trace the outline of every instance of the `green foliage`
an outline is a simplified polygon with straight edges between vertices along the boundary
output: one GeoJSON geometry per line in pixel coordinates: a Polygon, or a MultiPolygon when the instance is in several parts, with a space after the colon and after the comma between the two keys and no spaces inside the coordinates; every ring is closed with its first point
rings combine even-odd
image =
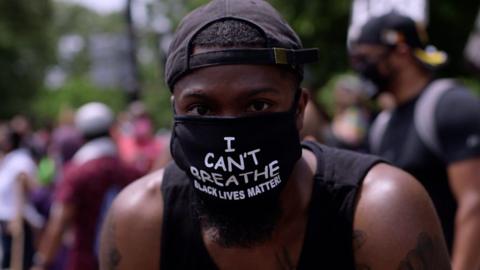
{"type": "Polygon", "coordinates": [[[340,78],[345,74],[337,74],[333,76],[322,86],[322,87],[319,92],[318,90],[313,98],[318,102],[318,103],[323,110],[331,117],[332,117],[334,113],[334,109],[333,94],[335,86],[340,78]]]}
{"type": "MultiPolygon", "coordinates": [[[[84,48],[72,59],[65,63],[59,63],[69,74],[64,86],[56,90],[44,89],[37,95],[31,111],[37,123],[43,123],[57,118],[59,112],[65,108],[77,108],[86,102],[95,101],[105,102],[117,112],[127,109],[127,95],[122,89],[100,89],[91,82],[89,77],[90,65],[89,48],[88,40],[91,35],[99,33],[125,33],[126,29],[123,13],[115,13],[108,15],[100,15],[84,7],[61,2],[55,2],[54,32],[58,38],[72,34],[80,36],[86,42],[84,48]]],[[[141,98],[145,103],[148,110],[152,115],[158,127],[169,127],[171,122],[170,95],[169,91],[165,89],[160,73],[155,65],[142,66],[142,88],[141,98]]],[[[149,34],[139,31],[140,42],[149,34]]]]}
{"type": "Polygon", "coordinates": [[[448,0],[430,0],[430,21],[428,30],[431,43],[448,53],[450,63],[441,71],[441,75],[450,77],[463,76],[468,75],[463,54],[466,43],[474,25],[475,20],[480,8],[480,2],[477,0],[452,1],[448,0]]]}
{"type": "Polygon", "coordinates": [[[85,43],[83,49],[72,59],[67,63],[59,63],[65,68],[66,68],[71,76],[85,76],[90,67],[89,49],[89,45],[88,41],[91,35],[98,33],[123,33],[125,30],[125,23],[121,13],[113,13],[109,15],[101,15],[85,7],[61,2],[56,2],[55,5],[54,30],[57,38],[67,35],[77,35],[82,38],[85,43]]]}
{"type": "Polygon", "coordinates": [[[170,128],[172,121],[172,109],[170,99],[171,94],[168,88],[163,82],[163,77],[160,72],[157,72],[157,69],[153,66],[145,66],[142,71],[143,76],[144,80],[141,98],[147,108],[147,110],[153,118],[155,123],[156,127],[163,128],[170,128]]]}
{"type": "Polygon", "coordinates": [[[124,108],[126,102],[124,93],[118,89],[100,89],[92,85],[89,80],[82,78],[73,78],[67,82],[64,86],[56,90],[43,89],[36,97],[33,109],[36,122],[48,122],[49,120],[56,119],[62,108],[77,108],[88,102],[97,101],[105,103],[117,112],[124,108]]]}
{"type": "Polygon", "coordinates": [[[2,0],[0,3],[0,99],[2,102],[0,108],[0,118],[6,118],[20,112],[29,112],[32,97],[41,89],[43,82],[43,78],[46,66],[53,61],[53,54],[52,45],[54,41],[51,25],[52,11],[52,6],[50,0],[2,0]]]}
{"type": "Polygon", "coordinates": [[[101,15],[89,9],[82,6],[67,3],[57,2],[55,4],[55,19],[54,21],[55,31],[59,36],[72,33],[75,33],[86,37],[90,34],[95,33],[113,32],[116,33],[125,31],[125,24],[123,16],[121,13],[114,13],[107,15],[101,15]]]}
{"type": "Polygon", "coordinates": [[[317,47],[320,51],[320,60],[318,64],[311,65],[310,76],[306,76],[306,83],[314,89],[316,89],[327,82],[334,74],[345,71],[348,67],[348,61],[346,51],[346,40],[349,21],[351,0],[324,0],[320,1],[298,0],[294,1],[282,0],[272,0],[271,2],[280,12],[298,34],[302,40],[304,47],[317,47]]]}
{"type": "Polygon", "coordinates": [[[141,100],[146,104],[147,110],[152,116],[156,127],[163,128],[170,128],[172,121],[172,110],[170,102],[170,92],[166,89],[157,89],[150,87],[145,87],[143,93],[141,100]]]}

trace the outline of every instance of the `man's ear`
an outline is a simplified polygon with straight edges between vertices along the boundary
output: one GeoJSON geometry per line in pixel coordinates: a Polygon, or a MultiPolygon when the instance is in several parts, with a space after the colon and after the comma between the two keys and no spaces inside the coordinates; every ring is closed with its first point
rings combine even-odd
{"type": "Polygon", "coordinates": [[[310,95],[308,91],[304,88],[300,88],[299,91],[301,91],[300,93],[297,110],[296,113],[296,120],[297,130],[300,131],[303,127],[305,109],[309,99],[310,99],[310,95]]]}
{"type": "Polygon", "coordinates": [[[173,94],[172,94],[170,98],[171,108],[174,113],[175,111],[175,98],[173,94]]]}

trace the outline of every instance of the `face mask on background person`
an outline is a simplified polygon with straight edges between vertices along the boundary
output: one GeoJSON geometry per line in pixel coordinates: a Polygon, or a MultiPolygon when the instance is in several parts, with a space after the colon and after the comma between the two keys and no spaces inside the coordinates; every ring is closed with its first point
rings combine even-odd
{"type": "Polygon", "coordinates": [[[386,51],[386,52],[375,58],[375,60],[365,56],[355,56],[352,65],[353,69],[365,80],[371,83],[375,87],[374,91],[369,91],[374,93],[374,95],[378,95],[380,93],[385,91],[385,88],[389,86],[393,79],[393,74],[390,72],[391,68],[388,68],[388,73],[380,71],[380,67],[381,61],[386,61],[390,54],[390,51],[386,51]]]}

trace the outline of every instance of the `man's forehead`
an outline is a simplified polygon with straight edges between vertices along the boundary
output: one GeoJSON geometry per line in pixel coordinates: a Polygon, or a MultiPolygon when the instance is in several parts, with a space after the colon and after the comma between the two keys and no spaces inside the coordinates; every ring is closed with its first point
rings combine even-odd
{"type": "Polygon", "coordinates": [[[293,87],[295,78],[293,74],[276,66],[264,65],[222,65],[203,68],[193,71],[182,78],[175,84],[174,91],[174,95],[190,93],[196,94],[204,93],[213,89],[220,88],[224,89],[227,88],[233,91],[243,91],[254,92],[260,90],[268,92],[274,92],[281,89],[293,87]]]}

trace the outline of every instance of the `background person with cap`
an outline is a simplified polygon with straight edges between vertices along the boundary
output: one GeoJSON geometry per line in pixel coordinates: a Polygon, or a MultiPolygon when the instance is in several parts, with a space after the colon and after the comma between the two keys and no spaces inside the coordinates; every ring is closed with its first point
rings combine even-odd
{"type": "Polygon", "coordinates": [[[308,96],[300,86],[304,65],[317,59],[317,49],[304,49],[295,33],[268,2],[261,0],[215,0],[185,16],[177,30],[167,58],[166,79],[171,90],[175,117],[171,141],[171,152],[175,163],[136,182],[122,191],[113,204],[102,233],[101,269],[328,269],[407,269],[412,265],[418,269],[449,269],[449,261],[439,222],[427,194],[415,180],[407,174],[381,162],[380,158],[332,149],[312,142],[300,143],[299,133],[308,96]]]}
{"type": "Polygon", "coordinates": [[[141,175],[138,171],[122,162],[118,156],[117,148],[110,136],[110,129],[114,121],[114,114],[104,103],[93,102],[84,105],[79,108],[75,116],[75,126],[83,136],[85,143],[73,156],[70,166],[65,172],[63,180],[58,185],[47,228],[37,253],[34,258],[34,269],[46,269],[52,263],[67,228],[73,228],[74,242],[68,255],[67,269],[91,270],[98,269],[98,262],[96,252],[96,239],[103,216],[109,206],[109,201],[114,194],[115,190],[119,190],[141,175]]]}
{"type": "Polygon", "coordinates": [[[383,112],[376,120],[371,130],[370,145],[372,152],[379,155],[415,176],[426,188],[433,200],[442,223],[445,236],[453,257],[453,270],[480,269],[480,182],[480,101],[461,85],[453,80],[441,79],[433,79],[433,69],[446,62],[446,54],[426,45],[426,32],[411,19],[396,12],[391,13],[370,19],[364,26],[358,39],[351,49],[352,66],[364,77],[374,83],[380,92],[386,91],[392,94],[397,105],[395,109],[383,112]]]}

